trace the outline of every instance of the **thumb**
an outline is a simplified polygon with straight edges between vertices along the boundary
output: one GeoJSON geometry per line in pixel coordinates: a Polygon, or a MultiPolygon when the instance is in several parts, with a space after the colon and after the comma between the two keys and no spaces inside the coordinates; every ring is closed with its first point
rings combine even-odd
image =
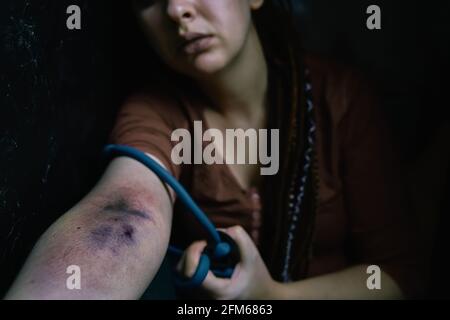
{"type": "Polygon", "coordinates": [[[176,270],[182,275],[189,278],[193,276],[198,266],[201,254],[206,246],[207,245],[206,241],[198,241],[193,243],[186,249],[177,265],[176,270]]]}
{"type": "Polygon", "coordinates": [[[254,259],[253,255],[259,253],[253,241],[246,231],[240,226],[235,226],[230,228],[222,230],[225,232],[235,241],[239,249],[240,257],[241,260],[240,263],[245,266],[249,266],[253,263],[254,259]]]}

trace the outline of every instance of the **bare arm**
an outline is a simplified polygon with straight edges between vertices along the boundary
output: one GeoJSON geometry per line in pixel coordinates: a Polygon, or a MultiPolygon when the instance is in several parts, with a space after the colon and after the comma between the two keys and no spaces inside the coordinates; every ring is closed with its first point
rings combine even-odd
{"type": "Polygon", "coordinates": [[[52,225],[44,234],[35,246],[18,277],[7,294],[5,299],[135,299],[140,297],[157,272],[164,257],[169,242],[172,214],[172,202],[167,191],[156,175],[136,161],[126,158],[118,158],[112,161],[102,178],[96,186],[87,196],[52,225]],[[66,273],[68,266],[79,266],[81,273],[81,290],[69,290],[65,284],[70,274],[66,273]]]}
{"type": "MultiPolygon", "coordinates": [[[[230,279],[217,278],[210,272],[202,285],[203,288],[210,297],[218,299],[300,299],[403,299],[403,293],[398,285],[390,275],[381,268],[380,279],[380,288],[370,290],[366,282],[372,283],[367,272],[368,265],[360,264],[335,272],[294,282],[286,283],[277,282],[271,276],[254,242],[245,230],[240,225],[222,230],[235,240],[239,248],[241,260],[237,265],[233,275],[230,279]]],[[[196,241],[188,247],[178,266],[179,271],[186,276],[191,277],[196,270],[201,253],[206,245],[205,241],[196,241]]]]}
{"type": "Polygon", "coordinates": [[[366,284],[367,279],[369,275],[366,273],[367,265],[357,265],[338,272],[328,274],[296,282],[285,284],[272,282],[271,290],[266,291],[271,299],[402,299],[403,295],[399,287],[391,277],[385,273],[381,271],[381,289],[369,290],[366,284]]]}

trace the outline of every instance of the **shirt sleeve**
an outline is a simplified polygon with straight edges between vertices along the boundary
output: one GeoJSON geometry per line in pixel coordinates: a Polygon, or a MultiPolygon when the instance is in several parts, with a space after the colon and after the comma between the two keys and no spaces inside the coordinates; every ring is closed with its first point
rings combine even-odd
{"type": "Polygon", "coordinates": [[[353,76],[347,79],[346,93],[346,102],[348,106],[342,122],[343,134],[343,178],[347,209],[350,215],[350,238],[352,253],[357,263],[373,265],[377,265],[397,283],[407,298],[420,296],[424,289],[423,261],[415,231],[417,226],[407,207],[406,194],[399,163],[399,158],[396,154],[392,137],[382,113],[382,109],[370,85],[358,76],[353,76]]]}
{"type": "Polygon", "coordinates": [[[157,158],[171,173],[175,178],[179,179],[181,173],[182,165],[176,165],[171,160],[171,152],[176,143],[171,141],[172,132],[177,129],[187,127],[187,122],[183,114],[181,107],[176,101],[160,94],[136,94],[128,99],[119,110],[114,127],[109,138],[110,143],[130,146],[136,148],[157,158]]]}

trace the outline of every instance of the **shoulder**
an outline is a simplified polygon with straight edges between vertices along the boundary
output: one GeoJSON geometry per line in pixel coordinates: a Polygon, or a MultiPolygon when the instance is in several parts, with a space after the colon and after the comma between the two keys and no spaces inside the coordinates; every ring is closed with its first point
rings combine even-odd
{"type": "Polygon", "coordinates": [[[317,54],[306,54],[304,60],[305,66],[310,71],[312,79],[319,83],[323,89],[335,94],[339,92],[342,94],[347,93],[353,88],[357,87],[361,84],[367,84],[371,81],[364,76],[362,72],[355,67],[317,54]]]}
{"type": "Polygon", "coordinates": [[[331,120],[337,124],[341,122],[351,114],[359,113],[359,115],[366,114],[370,114],[378,103],[378,97],[376,87],[373,81],[364,75],[361,71],[354,67],[317,55],[307,54],[304,59],[305,63],[305,67],[309,70],[310,78],[313,89],[313,97],[317,105],[329,114],[331,120]]]}
{"type": "Polygon", "coordinates": [[[154,88],[146,87],[133,93],[125,100],[120,109],[119,114],[134,115],[142,119],[161,121],[176,128],[186,121],[185,110],[185,106],[179,93],[165,88],[154,88]]]}

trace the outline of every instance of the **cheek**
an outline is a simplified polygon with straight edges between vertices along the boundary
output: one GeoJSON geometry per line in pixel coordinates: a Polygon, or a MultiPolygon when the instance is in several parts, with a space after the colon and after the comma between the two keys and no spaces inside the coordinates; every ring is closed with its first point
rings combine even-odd
{"type": "Polygon", "coordinates": [[[230,0],[226,1],[218,1],[213,13],[213,21],[216,21],[216,29],[220,34],[227,48],[233,52],[238,51],[243,45],[248,33],[250,27],[251,17],[250,11],[247,4],[247,1],[239,0],[230,0]]]}

